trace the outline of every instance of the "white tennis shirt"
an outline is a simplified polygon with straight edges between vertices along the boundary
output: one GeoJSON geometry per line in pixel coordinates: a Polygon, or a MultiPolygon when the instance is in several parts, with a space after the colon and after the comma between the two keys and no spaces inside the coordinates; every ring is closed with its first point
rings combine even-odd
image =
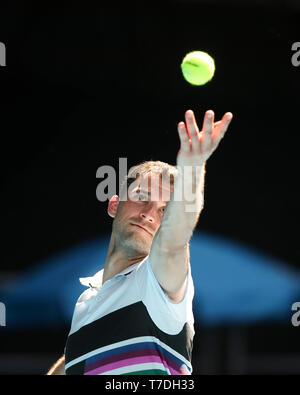
{"type": "Polygon", "coordinates": [[[76,303],[71,326],[65,349],[65,364],[66,374],[78,374],[93,375],[98,374],[113,375],[142,374],[179,375],[192,373],[191,357],[194,333],[194,319],[192,305],[194,294],[194,287],[190,264],[186,280],[186,287],[183,299],[179,302],[173,302],[162,289],[153,273],[148,255],[145,259],[130,266],[107,281],[102,286],[103,268],[92,277],[80,278],[81,283],[89,288],[82,293],[76,303]]]}

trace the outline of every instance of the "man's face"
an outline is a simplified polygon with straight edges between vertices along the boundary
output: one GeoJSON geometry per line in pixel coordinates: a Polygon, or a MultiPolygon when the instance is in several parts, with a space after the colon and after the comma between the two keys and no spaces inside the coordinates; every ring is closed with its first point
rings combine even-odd
{"type": "Polygon", "coordinates": [[[126,201],[120,201],[118,205],[116,214],[113,223],[113,232],[117,245],[125,249],[128,253],[135,254],[148,255],[150,251],[153,239],[160,225],[167,202],[170,198],[172,190],[169,180],[163,182],[157,175],[151,174],[140,177],[131,184],[128,190],[128,197],[126,201]]]}

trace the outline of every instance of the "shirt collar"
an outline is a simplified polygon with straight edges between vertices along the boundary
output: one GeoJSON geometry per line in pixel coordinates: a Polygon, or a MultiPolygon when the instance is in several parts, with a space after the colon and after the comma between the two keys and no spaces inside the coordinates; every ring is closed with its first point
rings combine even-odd
{"type": "MultiPolygon", "coordinates": [[[[80,283],[85,286],[87,287],[98,288],[102,286],[102,282],[104,270],[104,268],[103,268],[94,275],[90,277],[85,277],[79,278],[80,283]]],[[[142,264],[148,257],[147,255],[143,260],[135,263],[126,268],[122,271],[114,276],[113,278],[120,276],[124,276],[134,270],[137,266],[142,264]]]]}

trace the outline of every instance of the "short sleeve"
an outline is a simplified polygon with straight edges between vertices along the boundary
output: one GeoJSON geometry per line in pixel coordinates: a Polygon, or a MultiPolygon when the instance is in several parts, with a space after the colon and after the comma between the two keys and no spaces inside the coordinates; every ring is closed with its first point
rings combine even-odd
{"type": "Polygon", "coordinates": [[[194,294],[194,286],[191,271],[191,266],[189,265],[188,273],[185,280],[186,284],[185,293],[183,299],[179,302],[172,301],[163,290],[156,278],[152,270],[149,257],[146,260],[138,269],[136,273],[136,277],[141,299],[157,326],[169,333],[175,334],[179,332],[185,323],[189,323],[191,327],[193,327],[194,321],[192,305],[194,294]]]}

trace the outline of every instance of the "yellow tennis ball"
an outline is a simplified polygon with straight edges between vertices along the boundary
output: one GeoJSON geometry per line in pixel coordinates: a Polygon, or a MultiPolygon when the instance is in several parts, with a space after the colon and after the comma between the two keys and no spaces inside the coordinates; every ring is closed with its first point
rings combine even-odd
{"type": "Polygon", "coordinates": [[[209,55],[205,52],[199,51],[194,51],[187,54],[183,59],[181,64],[181,68],[183,75],[187,82],[193,85],[203,85],[212,79],[215,71],[215,66],[214,59],[209,55]]]}

